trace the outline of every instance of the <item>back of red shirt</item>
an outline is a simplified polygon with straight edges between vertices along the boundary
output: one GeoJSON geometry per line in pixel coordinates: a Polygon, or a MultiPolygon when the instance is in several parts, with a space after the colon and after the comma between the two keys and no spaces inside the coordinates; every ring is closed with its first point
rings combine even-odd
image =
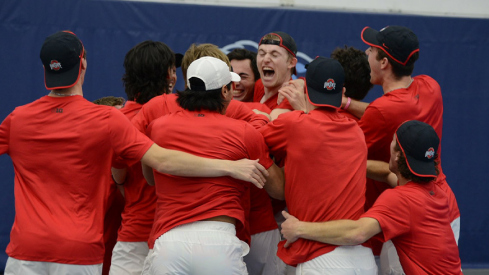
{"type": "Polygon", "coordinates": [[[16,215],[7,250],[9,256],[21,260],[54,262],[72,264],[102,264],[104,254],[103,235],[103,222],[106,209],[109,187],[112,180],[109,172],[111,166],[113,154],[119,155],[130,164],[139,161],[153,143],[134,128],[123,114],[113,107],[96,105],[79,96],[61,97],[52,97],[46,96],[29,104],[16,108],[4,121],[0,127],[0,153],[8,153],[13,161],[15,173],[15,203],[16,215]]]}
{"type": "MultiPolygon", "coordinates": [[[[318,222],[341,219],[358,219],[364,211],[367,150],[362,132],[357,123],[338,113],[335,108],[322,108],[312,111],[307,114],[299,111],[286,112],[264,127],[260,129],[272,154],[285,157],[284,171],[286,176],[285,191],[285,197],[290,214],[303,221],[318,222]]],[[[304,239],[299,239],[287,248],[283,248],[284,242],[279,243],[278,255],[286,264],[293,265],[307,261],[334,250],[336,246],[304,239]]]]}
{"type": "Polygon", "coordinates": [[[449,215],[449,201],[444,191],[440,189],[438,185],[433,183],[425,184],[410,183],[388,190],[379,197],[372,208],[361,217],[375,218],[379,222],[382,232],[375,237],[384,242],[391,239],[395,246],[403,269],[406,274],[462,274],[458,248],[450,225],[451,221],[449,215]]]}
{"type": "MultiPolygon", "coordinates": [[[[150,239],[150,245],[160,236],[169,230],[179,225],[223,215],[235,218],[237,221],[236,226],[237,236],[249,242],[249,232],[244,232],[246,217],[249,213],[249,184],[229,177],[209,178],[189,178],[172,176],[155,172],[155,178],[157,198],[157,206],[154,224],[150,239]]],[[[188,111],[184,110],[155,120],[149,127],[147,133],[157,144],[165,148],[183,151],[199,156],[216,159],[238,160],[243,158],[260,159],[260,163],[268,169],[273,163],[268,154],[268,150],[261,135],[250,125],[242,121],[235,120],[214,112],[204,111],[188,111]]]]}

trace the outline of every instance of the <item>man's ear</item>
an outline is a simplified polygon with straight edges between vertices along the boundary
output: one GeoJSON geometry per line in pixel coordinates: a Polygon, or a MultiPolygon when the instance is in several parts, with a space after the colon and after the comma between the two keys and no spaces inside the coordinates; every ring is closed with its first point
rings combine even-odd
{"type": "Polygon", "coordinates": [[[346,87],[343,87],[342,91],[342,95],[345,96],[346,91],[346,87]]]}
{"type": "Polygon", "coordinates": [[[297,58],[294,57],[294,58],[289,59],[291,60],[288,66],[289,70],[290,69],[296,66],[297,62],[298,62],[297,58]]]}
{"type": "Polygon", "coordinates": [[[380,60],[381,69],[385,69],[389,64],[389,62],[387,58],[388,57],[384,57],[384,58],[381,59],[383,60],[380,60]]]}
{"type": "Polygon", "coordinates": [[[227,100],[229,96],[229,92],[230,94],[231,92],[227,87],[227,85],[223,85],[225,86],[222,86],[221,91],[221,95],[223,99],[227,100]]]}
{"type": "Polygon", "coordinates": [[[396,152],[396,156],[395,160],[398,161],[400,157],[401,152],[399,151],[396,152]]]}
{"type": "Polygon", "coordinates": [[[86,58],[82,58],[81,69],[86,70],[87,66],[87,62],[86,58]]]}

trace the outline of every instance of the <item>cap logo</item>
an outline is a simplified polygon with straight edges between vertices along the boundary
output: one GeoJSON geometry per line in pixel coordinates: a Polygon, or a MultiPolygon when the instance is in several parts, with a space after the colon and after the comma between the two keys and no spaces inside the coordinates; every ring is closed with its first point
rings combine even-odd
{"type": "Polygon", "coordinates": [[[435,151],[433,147],[431,147],[426,151],[425,156],[426,158],[430,159],[434,157],[435,153],[435,151]]]}
{"type": "Polygon", "coordinates": [[[51,60],[50,66],[51,70],[57,71],[61,69],[62,68],[61,63],[56,60],[51,60]]]}
{"type": "Polygon", "coordinates": [[[329,78],[331,79],[328,79],[324,84],[324,88],[328,90],[334,90],[336,86],[336,84],[334,80],[334,79],[329,78]]]}

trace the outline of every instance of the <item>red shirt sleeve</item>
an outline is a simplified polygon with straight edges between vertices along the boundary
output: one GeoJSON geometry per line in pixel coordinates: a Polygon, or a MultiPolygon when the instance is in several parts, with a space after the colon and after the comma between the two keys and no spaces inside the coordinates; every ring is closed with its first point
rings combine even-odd
{"type": "Polygon", "coordinates": [[[0,126],[0,154],[4,154],[9,152],[9,146],[10,130],[10,126],[11,118],[12,114],[9,114],[4,120],[0,126]]]}
{"type": "Polygon", "coordinates": [[[276,119],[259,129],[265,140],[266,145],[269,147],[271,154],[278,158],[283,159],[286,154],[287,145],[288,127],[289,123],[286,122],[290,116],[295,116],[297,112],[290,112],[281,115],[276,119]]]}
{"type": "Polygon", "coordinates": [[[410,230],[411,222],[411,213],[409,205],[397,188],[393,189],[387,190],[381,194],[372,207],[360,217],[368,217],[376,219],[379,222],[382,232],[374,237],[384,242],[408,232],[410,230]]]}
{"type": "Polygon", "coordinates": [[[266,116],[257,114],[255,113],[248,107],[242,102],[235,100],[231,100],[227,108],[226,112],[226,116],[239,120],[245,121],[252,125],[256,130],[262,127],[267,124],[269,120],[266,116]]]}
{"type": "Polygon", "coordinates": [[[151,146],[153,143],[149,138],[132,126],[129,120],[119,110],[115,109],[110,111],[110,120],[109,125],[110,129],[111,141],[115,154],[119,156],[126,161],[127,165],[129,166],[139,161],[151,146]]]}
{"type": "Polygon", "coordinates": [[[249,158],[253,160],[255,159],[259,159],[259,163],[267,169],[272,166],[273,162],[269,155],[269,150],[265,143],[263,136],[255,129],[249,125],[246,125],[245,128],[245,138],[244,138],[247,150],[249,154],[249,158]]]}
{"type": "Polygon", "coordinates": [[[139,112],[132,118],[131,122],[140,132],[145,133],[147,128],[152,121],[164,115],[165,115],[163,107],[164,102],[165,98],[161,96],[157,96],[143,105],[139,112]]]}

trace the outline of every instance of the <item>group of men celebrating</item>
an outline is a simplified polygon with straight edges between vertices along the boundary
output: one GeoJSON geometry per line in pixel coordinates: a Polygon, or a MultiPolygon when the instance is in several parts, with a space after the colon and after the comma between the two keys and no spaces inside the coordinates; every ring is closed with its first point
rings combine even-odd
{"type": "Polygon", "coordinates": [[[50,94],[14,110],[0,125],[0,149],[11,156],[16,173],[15,182],[16,217],[7,249],[8,259],[5,274],[101,274],[104,254],[103,225],[111,185],[115,183],[124,194],[125,204],[117,243],[112,251],[111,274],[462,274],[457,244],[461,217],[455,198],[441,169],[440,152],[443,106],[439,84],[427,75],[411,77],[419,52],[417,36],[407,27],[390,26],[378,31],[366,26],[360,37],[369,47],[365,53],[350,47],[335,49],[330,58],[318,57],[308,64],[305,78],[291,79],[295,73],[297,46],[293,38],[285,32],[270,32],[261,38],[257,53],[238,48],[226,56],[213,44],[192,45],[180,61],[166,44],[147,40],[138,44],[125,55],[123,80],[128,102],[120,109],[92,104],[84,99],[82,87],[87,66],[86,54],[81,40],[72,32],[60,31],[46,38],[40,53],[45,72],[45,84],[50,94]],[[384,95],[369,104],[361,102],[372,85],[382,85],[384,95]],[[174,70],[181,65],[186,90],[171,93],[176,81],[174,70]]]}

